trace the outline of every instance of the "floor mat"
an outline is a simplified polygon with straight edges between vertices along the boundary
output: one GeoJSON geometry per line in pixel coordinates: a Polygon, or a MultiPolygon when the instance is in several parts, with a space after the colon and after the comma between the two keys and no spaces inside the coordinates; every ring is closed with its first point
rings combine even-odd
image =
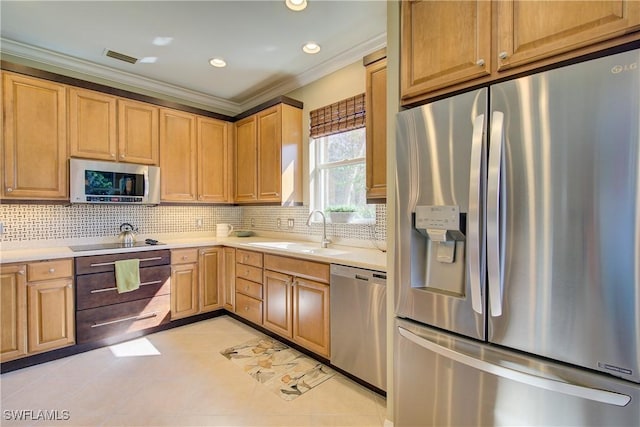
{"type": "Polygon", "coordinates": [[[267,387],[285,400],[290,401],[312,389],[333,376],[335,372],[323,364],[271,338],[258,338],[226,349],[219,352],[224,356],[243,369],[256,380],[267,387]]]}

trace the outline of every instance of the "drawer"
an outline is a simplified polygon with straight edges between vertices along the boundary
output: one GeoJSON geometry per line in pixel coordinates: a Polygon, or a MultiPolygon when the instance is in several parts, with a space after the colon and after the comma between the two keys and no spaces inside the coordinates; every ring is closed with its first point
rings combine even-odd
{"type": "Polygon", "coordinates": [[[75,263],[76,275],[104,272],[115,272],[114,264],[116,260],[133,259],[138,258],[140,261],[140,268],[159,265],[166,265],[170,264],[171,258],[170,250],[164,250],[156,250],[104,255],[80,257],[75,257],[75,263]]]}
{"type": "Polygon", "coordinates": [[[171,265],[194,263],[198,262],[198,248],[190,248],[188,249],[179,249],[171,251],[171,265]]]}
{"type": "Polygon", "coordinates": [[[100,340],[161,325],[170,321],[170,294],[156,297],[119,304],[79,311],[76,314],[76,340],[78,344],[100,340]]]}
{"type": "Polygon", "coordinates": [[[266,254],[264,261],[265,268],[270,270],[284,273],[325,283],[329,283],[330,273],[330,268],[329,264],[281,256],[272,255],[266,254]]]}
{"type": "Polygon", "coordinates": [[[236,291],[236,300],[235,313],[256,324],[262,325],[262,302],[256,299],[247,296],[236,291]]]}
{"type": "Polygon", "coordinates": [[[248,265],[237,263],[236,266],[236,277],[241,278],[259,283],[262,283],[262,275],[263,273],[262,268],[260,268],[248,265]]]}
{"type": "Polygon", "coordinates": [[[263,288],[261,284],[250,281],[240,278],[236,279],[236,292],[239,292],[247,296],[257,299],[262,300],[263,296],[262,295],[262,288],[263,288]]]}
{"type": "Polygon", "coordinates": [[[63,259],[61,260],[46,261],[31,263],[27,264],[27,280],[30,282],[43,280],[69,277],[73,277],[73,263],[72,259],[63,259]]]}
{"type": "Polygon", "coordinates": [[[241,264],[250,265],[257,267],[263,267],[263,255],[262,253],[243,250],[238,248],[236,251],[236,261],[241,264]]]}
{"type": "Polygon", "coordinates": [[[170,265],[149,267],[140,269],[141,286],[137,290],[124,293],[117,293],[115,274],[110,272],[100,273],[78,276],[76,280],[76,292],[77,310],[81,310],[147,298],[170,293],[170,281],[171,269],[170,265]]]}

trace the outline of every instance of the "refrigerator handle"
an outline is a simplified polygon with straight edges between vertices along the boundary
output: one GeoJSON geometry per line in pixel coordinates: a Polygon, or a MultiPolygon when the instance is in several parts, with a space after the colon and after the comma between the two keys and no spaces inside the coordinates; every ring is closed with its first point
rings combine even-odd
{"type": "Polygon", "coordinates": [[[632,400],[630,396],[606,390],[596,389],[547,378],[497,365],[465,354],[440,345],[417,335],[401,327],[397,327],[400,335],[423,348],[433,352],[441,356],[487,373],[539,388],[590,400],[622,407],[627,405],[632,400]]]}
{"type": "Polygon", "coordinates": [[[503,164],[504,132],[504,113],[497,111],[492,112],[490,144],[488,167],[487,194],[487,263],[489,296],[491,315],[497,317],[502,315],[503,278],[501,272],[500,257],[501,251],[500,245],[501,241],[500,230],[501,221],[500,214],[500,198],[507,194],[500,194],[501,186],[501,176],[503,164]]]}
{"type": "Polygon", "coordinates": [[[481,202],[484,198],[482,193],[484,186],[484,129],[485,117],[483,113],[474,119],[472,139],[470,171],[468,224],[467,242],[468,240],[469,276],[472,307],[475,312],[479,314],[483,314],[482,292],[482,280],[485,274],[481,257],[481,233],[482,229],[481,202]]]}

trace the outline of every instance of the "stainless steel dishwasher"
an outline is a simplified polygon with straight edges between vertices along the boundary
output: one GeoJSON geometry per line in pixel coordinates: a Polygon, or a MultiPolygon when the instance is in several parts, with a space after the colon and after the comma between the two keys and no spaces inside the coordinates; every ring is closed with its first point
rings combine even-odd
{"type": "Polygon", "coordinates": [[[376,271],[331,264],[330,300],[331,322],[331,364],[386,392],[386,273],[376,271]]]}

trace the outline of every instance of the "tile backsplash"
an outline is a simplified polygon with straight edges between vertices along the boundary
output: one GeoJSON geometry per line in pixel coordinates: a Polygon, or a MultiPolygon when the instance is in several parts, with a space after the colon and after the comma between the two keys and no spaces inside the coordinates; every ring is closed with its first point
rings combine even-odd
{"type": "MultiPolygon", "coordinates": [[[[322,235],[322,224],[316,222],[307,228],[306,223],[309,212],[309,207],[243,206],[130,206],[116,205],[110,206],[96,205],[1,204],[0,209],[0,221],[4,227],[0,242],[14,242],[99,237],[117,237],[121,223],[129,223],[138,228],[141,234],[155,234],[193,232],[215,233],[215,224],[220,223],[229,223],[238,229],[254,230],[258,235],[262,232],[296,234],[300,237],[309,235],[318,236],[322,235]],[[289,219],[293,219],[293,228],[288,227],[289,219]],[[202,221],[202,226],[198,225],[198,219],[202,221]],[[281,221],[278,229],[278,217],[281,221]]],[[[376,224],[327,224],[327,234],[330,239],[345,239],[349,241],[374,241],[378,244],[386,239],[386,205],[376,205],[376,224]]]]}

